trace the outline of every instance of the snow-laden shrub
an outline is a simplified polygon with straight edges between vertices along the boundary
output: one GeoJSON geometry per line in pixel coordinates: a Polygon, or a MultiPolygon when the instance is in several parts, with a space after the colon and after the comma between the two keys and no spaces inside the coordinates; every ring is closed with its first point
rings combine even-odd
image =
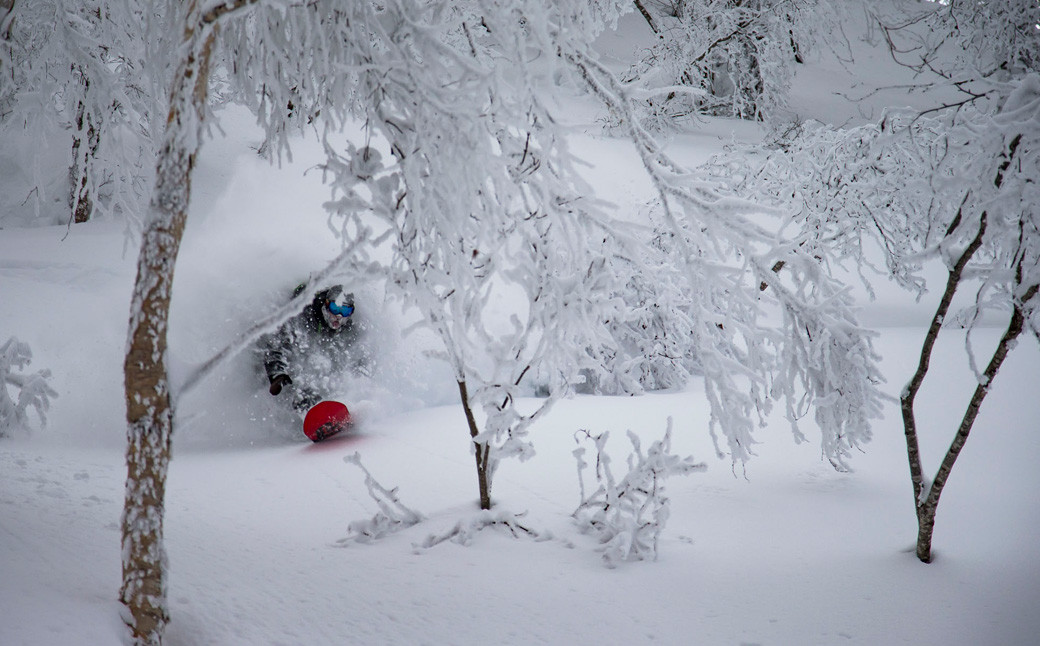
{"type": "Polygon", "coordinates": [[[421,522],[425,518],[422,514],[403,505],[398,498],[396,488],[388,490],[375,480],[369,471],[362,465],[359,454],[355,452],[353,455],[344,457],[345,462],[357,466],[365,475],[365,484],[369,494],[381,510],[368,521],[353,521],[348,526],[348,536],[338,542],[341,546],[351,542],[369,543],[421,522]]]}
{"type": "Polygon", "coordinates": [[[593,535],[599,540],[605,565],[612,568],[625,561],[656,560],[659,538],[669,517],[669,500],[665,495],[665,480],[671,475],[688,475],[696,471],[706,471],[706,464],[695,462],[692,457],[681,458],[671,452],[672,421],[670,417],[664,437],[652,443],[646,454],[642,452],[639,438],[632,431],[627,432],[634,449],[627,461],[629,471],[619,480],[615,478],[611,468],[611,458],[604,450],[610,433],[593,436],[587,431],[579,431],[581,435],[594,442],[596,453],[595,477],[598,487],[587,497],[583,473],[589,465],[584,461],[585,448],[580,446],[573,453],[577,460],[581,502],[573,516],[582,532],[593,535]]]}
{"type": "Polygon", "coordinates": [[[0,437],[8,436],[15,430],[30,430],[28,410],[31,406],[37,412],[41,426],[46,425],[46,413],[50,405],[50,399],[57,396],[57,392],[51,388],[47,382],[51,375],[50,370],[40,370],[30,374],[24,373],[25,367],[31,363],[32,355],[29,345],[20,341],[15,337],[10,337],[0,348],[0,437]]]}

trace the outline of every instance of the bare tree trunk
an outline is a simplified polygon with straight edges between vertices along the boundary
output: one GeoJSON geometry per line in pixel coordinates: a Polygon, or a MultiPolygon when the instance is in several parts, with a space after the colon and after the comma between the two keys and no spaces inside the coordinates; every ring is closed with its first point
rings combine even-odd
{"type": "MultiPolygon", "coordinates": [[[[983,375],[982,382],[976,388],[956,434],[924,499],[918,499],[917,510],[919,528],[916,552],[919,559],[926,563],[931,562],[931,547],[936,511],[940,496],[955,463],[968,438],[982,403],[990,388],[993,380],[1011,348],[1024,328],[1025,317],[1022,308],[1016,304],[1008,327],[1000,341],[983,375]]],[[[1024,300],[1029,300],[1037,292],[1035,285],[1024,300]]]]}
{"type": "MultiPolygon", "coordinates": [[[[916,397],[923,383],[929,368],[932,353],[943,323],[947,315],[965,268],[981,245],[986,227],[986,219],[984,214],[977,233],[949,273],[947,283],[936,312],[932,318],[923,343],[918,366],[911,379],[902,391],[900,399],[902,416],[915,504],[920,519],[921,502],[928,494],[924,491],[925,481],[920,452],[914,405],[916,397]]],[[[957,214],[946,235],[951,235],[961,221],[961,213],[957,214]]],[[[927,563],[929,559],[921,559],[927,563]]]]}
{"type": "MultiPolygon", "coordinates": [[[[474,453],[477,472],[480,508],[488,511],[491,507],[490,491],[489,466],[490,446],[486,443],[481,443],[474,441],[474,453]]],[[[465,381],[459,381],[458,386],[471,437],[475,440],[480,433],[471,406],[465,381]]]]}
{"type": "Polygon", "coordinates": [[[191,174],[199,144],[207,94],[209,60],[215,29],[202,38],[203,25],[194,4],[188,12],[183,42],[189,46],[173,82],[164,144],[157,159],[157,177],[146,228],[143,232],[130,316],[129,345],[124,364],[128,427],[127,476],[122,527],[123,577],[120,599],[130,612],[127,620],[136,644],[160,644],[168,616],[163,538],[164,499],[173,417],[168,381],[166,333],[174,269],[189,206],[191,174]]]}
{"type": "MultiPolygon", "coordinates": [[[[980,217],[978,231],[949,272],[945,290],[925,337],[918,366],[910,381],[904,388],[900,398],[905,437],[919,529],[916,551],[917,557],[927,564],[932,560],[931,547],[935,516],[940,495],[955,462],[969,435],[983,400],[1006,355],[1022,331],[1024,324],[1023,304],[1037,294],[1036,286],[1030,287],[1022,301],[1014,305],[1014,312],[1008,328],[983,375],[984,382],[977,387],[952,443],[945,456],[934,481],[926,489],[913,404],[926,376],[934,346],[955,294],[961,283],[965,269],[982,244],[987,226],[988,214],[984,210],[980,217]]],[[[1010,142],[1005,159],[999,167],[994,183],[999,190],[1022,137],[1018,135],[1010,142]]],[[[965,195],[965,200],[947,230],[946,237],[951,236],[961,224],[963,212],[968,199],[965,195]]],[[[1020,283],[1022,273],[1020,264],[1016,276],[1020,283]]]]}
{"type": "MultiPolygon", "coordinates": [[[[80,101],[77,106],[76,123],[77,134],[73,137],[72,154],[72,165],[69,171],[70,193],[70,203],[73,222],[78,223],[88,222],[93,213],[94,205],[90,176],[92,161],[96,155],[100,140],[100,134],[84,102],[80,101]],[[86,146],[82,153],[83,145],[83,131],[84,121],[86,125],[86,146]]],[[[86,95],[89,91],[89,81],[81,71],[80,75],[86,95]]]]}

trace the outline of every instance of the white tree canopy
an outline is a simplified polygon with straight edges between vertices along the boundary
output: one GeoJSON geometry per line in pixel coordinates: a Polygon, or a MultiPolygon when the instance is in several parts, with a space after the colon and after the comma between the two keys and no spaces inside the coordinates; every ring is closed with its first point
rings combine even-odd
{"type": "Polygon", "coordinates": [[[237,95],[255,109],[277,150],[287,150],[287,132],[308,122],[318,124],[327,144],[336,226],[355,252],[354,271],[370,273],[375,266],[415,304],[444,343],[444,357],[487,415],[488,427],[478,442],[495,440],[505,452],[523,454],[522,429],[531,418],[512,409],[516,387],[535,371],[551,382],[548,391],[560,394],[579,368],[596,370],[620,354],[617,311],[632,276],[649,270],[642,259],[662,256],[643,253],[651,236],[626,229],[590,199],[551,107],[541,100],[540,87],[567,77],[589,88],[627,127],[661,196],[657,206],[668,229],[668,251],[681,268],[683,302],[670,309],[686,318],[677,328],[691,335],[686,347],[704,373],[716,427],[735,462],[751,457],[754,425],[770,411],[772,399],[781,398],[798,439],[797,420],[815,403],[826,457],[843,469],[850,450],[869,439],[869,421],[879,411],[878,374],[869,334],[855,325],[849,296],[803,239],[784,237],[782,214],[739,199],[668,159],[634,117],[633,94],[592,58],[589,40],[619,13],[619,3],[428,3],[383,3],[261,5],[245,20],[228,22],[222,34],[222,58],[237,95]],[[366,145],[337,145],[336,130],[347,118],[363,121],[370,138],[366,145]],[[505,300],[513,304],[512,319],[495,320],[492,307],[505,300]]]}

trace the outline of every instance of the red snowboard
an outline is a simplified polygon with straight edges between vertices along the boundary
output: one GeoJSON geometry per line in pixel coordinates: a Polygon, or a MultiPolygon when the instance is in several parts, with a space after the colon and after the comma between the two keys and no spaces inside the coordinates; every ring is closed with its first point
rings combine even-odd
{"type": "Polygon", "coordinates": [[[342,403],[330,400],[320,402],[309,409],[304,420],[304,432],[308,438],[315,442],[321,441],[342,431],[351,425],[351,417],[347,407],[342,403]]]}

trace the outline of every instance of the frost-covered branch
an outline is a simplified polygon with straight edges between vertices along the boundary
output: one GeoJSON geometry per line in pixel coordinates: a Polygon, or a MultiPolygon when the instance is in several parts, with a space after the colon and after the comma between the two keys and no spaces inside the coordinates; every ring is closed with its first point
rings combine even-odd
{"type": "Polygon", "coordinates": [[[658,37],[641,59],[624,74],[623,78],[641,90],[634,106],[641,123],[654,130],[664,130],[689,122],[698,115],[709,114],[756,120],[770,120],[783,112],[796,64],[804,62],[817,42],[826,40],[822,33],[838,33],[839,17],[834,3],[810,0],[685,0],[677,3],[656,3],[638,6],[658,37]]]}
{"type": "Polygon", "coordinates": [[[476,534],[488,528],[498,529],[507,532],[514,538],[526,537],[539,541],[553,540],[552,532],[540,532],[525,525],[522,520],[524,514],[518,514],[502,510],[482,510],[471,518],[457,522],[451,529],[439,534],[432,534],[428,536],[421,542],[413,545],[413,549],[417,554],[448,541],[465,546],[470,545],[476,534]]]}
{"type": "Polygon", "coordinates": [[[1006,92],[1000,88],[1009,79],[1040,70],[1040,40],[1036,27],[1040,22],[1040,8],[1034,0],[1003,0],[999,2],[975,2],[971,0],[946,0],[909,6],[897,5],[884,9],[882,4],[868,9],[878,25],[894,60],[925,78],[936,78],[931,86],[952,89],[960,98],[928,112],[948,111],[968,106],[991,109],[993,104],[985,105],[990,98],[998,101],[1006,92]]]}
{"type": "Polygon", "coordinates": [[[344,462],[352,464],[361,469],[365,476],[365,486],[380,510],[372,519],[365,521],[353,521],[348,526],[348,536],[338,542],[341,546],[352,542],[361,543],[369,543],[389,535],[420,523],[424,518],[422,514],[407,507],[398,499],[397,488],[389,490],[382,486],[361,463],[360,456],[356,451],[353,455],[344,457],[344,462]]]}
{"type": "Polygon", "coordinates": [[[721,440],[715,431],[721,431],[734,462],[746,462],[752,455],[754,417],[763,422],[775,399],[782,399],[796,439],[803,438],[796,424],[807,406],[814,406],[823,435],[823,455],[838,468],[845,469],[849,451],[870,439],[870,420],[879,416],[881,397],[877,387],[882,381],[871,342],[872,334],[856,325],[852,300],[846,289],[825,270],[832,258],[827,247],[809,244],[805,235],[784,236],[785,222],[777,208],[733,197],[740,192],[707,173],[692,173],[672,161],[636,119],[627,88],[598,63],[579,51],[564,54],[578,69],[591,90],[623,122],[659,195],[657,206],[671,230],[676,260],[684,267],[691,300],[692,336],[712,413],[711,428],[718,447],[721,440]],[[768,322],[768,313],[775,308],[782,314],[780,326],[768,322]]]}

